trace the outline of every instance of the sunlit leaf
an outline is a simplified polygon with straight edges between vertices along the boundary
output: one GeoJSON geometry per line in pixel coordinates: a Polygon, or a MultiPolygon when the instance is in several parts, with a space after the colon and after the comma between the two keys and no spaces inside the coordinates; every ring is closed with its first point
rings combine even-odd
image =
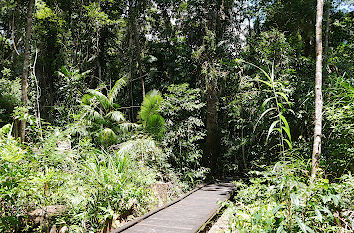
{"type": "Polygon", "coordinates": [[[267,136],[266,141],[268,141],[270,135],[273,131],[275,126],[276,126],[277,123],[279,123],[279,120],[275,121],[274,121],[269,128],[267,136]]]}

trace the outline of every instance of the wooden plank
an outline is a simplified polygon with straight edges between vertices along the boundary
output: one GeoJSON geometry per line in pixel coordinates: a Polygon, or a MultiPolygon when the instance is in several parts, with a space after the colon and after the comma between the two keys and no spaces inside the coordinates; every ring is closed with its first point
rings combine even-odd
{"type": "Polygon", "coordinates": [[[188,195],[183,197],[169,205],[141,218],[140,221],[135,221],[134,224],[130,224],[125,227],[113,231],[113,233],[123,232],[124,233],[135,233],[143,232],[147,233],[151,232],[158,233],[193,233],[198,232],[201,227],[204,227],[205,223],[211,219],[217,212],[220,208],[220,202],[230,199],[230,195],[234,188],[234,184],[227,182],[222,183],[218,183],[207,185],[196,190],[188,195]]]}

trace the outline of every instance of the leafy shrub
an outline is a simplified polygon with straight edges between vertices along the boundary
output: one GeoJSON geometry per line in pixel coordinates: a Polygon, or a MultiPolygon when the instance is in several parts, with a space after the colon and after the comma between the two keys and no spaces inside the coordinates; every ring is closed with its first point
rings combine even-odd
{"type": "Polygon", "coordinates": [[[183,84],[179,85],[173,85],[169,86],[167,92],[164,96],[164,101],[161,107],[161,113],[166,119],[166,133],[162,141],[162,144],[170,162],[182,179],[192,183],[202,179],[208,170],[200,166],[200,160],[202,156],[202,151],[200,143],[205,138],[205,127],[201,117],[201,109],[206,105],[201,100],[200,89],[193,89],[189,88],[188,84],[183,84]]]}
{"type": "Polygon", "coordinates": [[[350,173],[340,178],[337,183],[331,183],[326,179],[318,179],[313,183],[309,183],[310,165],[307,161],[294,159],[290,162],[279,162],[273,167],[268,168],[265,172],[254,172],[249,185],[241,181],[236,182],[236,185],[239,189],[235,204],[231,203],[234,217],[232,222],[231,229],[240,232],[352,232],[354,224],[354,213],[353,209],[354,191],[354,178],[350,173]]]}
{"type": "Polygon", "coordinates": [[[17,216],[25,210],[25,207],[21,205],[22,203],[21,197],[22,189],[21,184],[27,175],[26,168],[26,163],[21,162],[27,152],[21,148],[19,141],[14,139],[11,135],[12,125],[8,124],[0,128],[0,231],[3,232],[11,231],[13,229],[17,229],[20,220],[17,216]]]}
{"type": "Polygon", "coordinates": [[[21,85],[20,84],[20,79],[13,80],[9,80],[5,78],[1,78],[0,81],[0,127],[7,123],[12,121],[12,117],[11,115],[15,107],[20,105],[21,94],[20,89],[21,85]]]}
{"type": "MultiPolygon", "coordinates": [[[[81,112],[75,116],[76,120],[76,124],[73,128],[73,132],[77,132],[83,134],[89,134],[97,145],[103,145],[107,146],[121,142],[125,135],[118,135],[120,134],[124,134],[128,128],[124,126],[128,123],[125,118],[123,113],[118,110],[119,106],[116,102],[116,100],[118,93],[126,84],[126,80],[123,78],[117,80],[114,86],[109,90],[107,95],[105,95],[99,90],[88,89],[88,94],[85,94],[82,99],[81,112]]],[[[131,128],[135,124],[130,124],[131,128]]]]}
{"type": "Polygon", "coordinates": [[[335,75],[329,79],[329,87],[325,93],[326,99],[324,107],[324,119],[326,124],[324,126],[324,148],[323,150],[325,158],[322,163],[325,167],[328,174],[334,177],[341,176],[347,169],[354,173],[354,149],[353,145],[354,137],[354,86],[350,79],[344,79],[348,76],[345,73],[343,77],[338,77],[335,75]]]}
{"type": "MultiPolygon", "coordinates": [[[[78,144],[73,147],[69,146],[65,147],[59,145],[70,139],[69,133],[54,129],[47,133],[40,147],[34,146],[33,151],[23,148],[19,142],[11,137],[11,126],[7,125],[0,130],[0,147],[1,153],[0,162],[0,198],[1,208],[0,231],[5,232],[11,232],[15,230],[29,230],[34,231],[44,229],[52,224],[67,225],[72,232],[93,232],[118,222],[130,215],[138,215],[145,211],[151,205],[150,185],[155,182],[156,172],[147,166],[148,162],[141,160],[132,153],[126,153],[124,144],[120,150],[108,152],[96,149],[92,145],[89,138],[81,138],[78,144]],[[42,209],[54,205],[60,205],[65,206],[65,212],[49,220],[48,224],[44,223],[40,226],[36,226],[28,217],[29,213],[36,209],[42,209]]],[[[151,151],[159,149],[140,146],[134,150],[142,154],[150,155],[151,151]]]]}

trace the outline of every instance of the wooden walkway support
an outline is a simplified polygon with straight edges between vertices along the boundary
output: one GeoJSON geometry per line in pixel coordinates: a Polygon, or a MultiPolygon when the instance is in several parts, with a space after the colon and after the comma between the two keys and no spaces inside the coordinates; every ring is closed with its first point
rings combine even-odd
{"type": "Polygon", "coordinates": [[[117,233],[121,232],[126,233],[193,233],[197,232],[217,213],[220,208],[220,202],[222,202],[229,199],[234,187],[233,183],[227,182],[221,182],[213,184],[207,185],[193,191],[182,198],[156,211],[154,211],[116,230],[112,231],[112,233],[117,233]]]}

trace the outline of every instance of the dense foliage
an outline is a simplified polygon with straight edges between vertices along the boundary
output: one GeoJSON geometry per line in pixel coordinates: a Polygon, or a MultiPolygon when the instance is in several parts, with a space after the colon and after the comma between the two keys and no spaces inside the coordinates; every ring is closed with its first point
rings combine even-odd
{"type": "Polygon", "coordinates": [[[253,173],[249,183],[245,183],[241,181],[235,183],[239,190],[234,203],[230,203],[234,217],[231,227],[232,231],[243,232],[352,232],[354,221],[353,203],[354,195],[354,177],[350,174],[344,175],[337,180],[335,184],[326,179],[319,179],[312,183],[309,181],[310,167],[307,161],[302,158],[300,159],[289,159],[289,162],[278,162],[274,167],[270,167],[264,171],[253,173]]]}
{"type": "Polygon", "coordinates": [[[226,177],[246,177],[245,182],[236,182],[239,189],[234,202],[229,204],[235,212],[230,229],[247,232],[320,232],[353,231],[354,116],[353,41],[353,1],[326,0],[323,19],[323,120],[322,151],[317,179],[309,183],[314,121],[314,84],[316,58],[315,45],[316,0],[176,0],[172,1],[72,0],[1,0],[0,5],[0,232],[47,232],[61,229],[65,232],[106,232],[131,218],[138,216],[155,207],[164,195],[164,201],[177,196],[201,182],[226,177]],[[166,194],[156,193],[153,187],[158,184],[169,188],[166,194]]]}

